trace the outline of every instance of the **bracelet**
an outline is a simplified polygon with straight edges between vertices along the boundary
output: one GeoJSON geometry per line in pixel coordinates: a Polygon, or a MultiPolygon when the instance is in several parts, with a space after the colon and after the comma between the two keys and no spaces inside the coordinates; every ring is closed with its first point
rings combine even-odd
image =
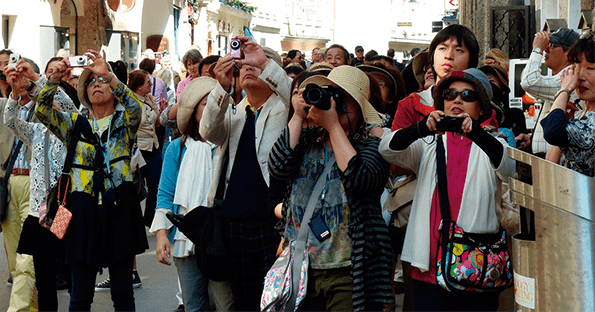
{"type": "Polygon", "coordinates": [[[568,88],[564,88],[560,90],[554,95],[554,99],[558,99],[557,98],[561,93],[566,92],[570,98],[570,92],[571,94],[570,90],[566,89],[568,88]]]}

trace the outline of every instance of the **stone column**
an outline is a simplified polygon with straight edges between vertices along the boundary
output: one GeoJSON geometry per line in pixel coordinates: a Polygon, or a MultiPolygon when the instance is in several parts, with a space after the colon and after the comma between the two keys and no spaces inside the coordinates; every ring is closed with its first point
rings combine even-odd
{"type": "Polygon", "coordinates": [[[484,0],[461,0],[459,3],[460,24],[464,25],[470,28],[477,38],[480,48],[480,61],[485,57],[485,53],[490,49],[491,24],[490,23],[490,8],[496,6],[518,5],[522,5],[524,1],[514,0],[492,0],[488,1],[484,0]]]}
{"type": "Polygon", "coordinates": [[[76,53],[80,54],[85,52],[89,49],[100,50],[102,44],[107,46],[107,38],[106,29],[111,29],[112,24],[109,13],[111,12],[105,7],[105,1],[96,1],[85,1],[84,4],[85,7],[83,11],[86,15],[78,17],[78,37],[77,35],[78,45],[76,53]]]}

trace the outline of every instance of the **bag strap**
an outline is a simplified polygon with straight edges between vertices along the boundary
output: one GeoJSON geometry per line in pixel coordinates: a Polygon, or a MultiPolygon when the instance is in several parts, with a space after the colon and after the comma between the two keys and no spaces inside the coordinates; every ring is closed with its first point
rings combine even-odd
{"type": "Polygon", "coordinates": [[[229,161],[229,144],[225,153],[225,154],[221,155],[223,163],[218,185],[214,201],[215,206],[222,207],[223,205],[225,190],[225,183],[229,161]]]}
{"type": "Polygon", "coordinates": [[[72,131],[74,134],[69,143],[67,152],[62,172],[62,175],[69,175],[74,157],[74,153],[78,142],[80,139],[82,129],[81,129],[84,118],[82,115],[78,115],[76,120],[75,125],[72,131]]]}
{"type": "MultiPolygon", "coordinates": [[[[17,139],[14,143],[12,152],[7,165],[5,172],[4,181],[4,185],[8,185],[8,181],[17,158],[23,143],[21,140],[17,139]]],[[[35,105],[33,105],[33,106],[28,112],[27,116],[25,120],[27,122],[29,121],[35,110],[35,105]]]]}
{"type": "Polygon", "coordinates": [[[336,161],[335,161],[334,152],[330,157],[322,173],[318,179],[310,196],[304,216],[302,218],[300,227],[296,241],[293,256],[294,260],[292,268],[292,282],[291,295],[288,302],[286,311],[294,311],[295,309],[296,297],[298,290],[300,279],[299,277],[302,269],[302,263],[304,260],[304,251],[306,248],[306,244],[310,228],[308,224],[313,214],[314,209],[324,188],[331,169],[336,161]]]}
{"type": "Polygon", "coordinates": [[[442,139],[442,135],[438,135],[436,142],[437,146],[436,147],[437,171],[439,197],[442,220],[443,220],[443,228],[449,224],[451,220],[449,202],[448,198],[446,166],[445,151],[442,139]]]}
{"type": "Polygon", "coordinates": [[[44,176],[46,189],[46,193],[50,193],[49,180],[49,167],[50,167],[48,154],[49,152],[49,146],[50,130],[46,128],[44,143],[44,147],[45,151],[44,156],[44,176]]]}

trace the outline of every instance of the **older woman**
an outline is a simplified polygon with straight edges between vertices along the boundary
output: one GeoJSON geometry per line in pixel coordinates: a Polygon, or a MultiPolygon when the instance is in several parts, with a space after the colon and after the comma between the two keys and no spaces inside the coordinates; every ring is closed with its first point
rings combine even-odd
{"type": "Polygon", "coordinates": [[[199,69],[199,66],[203,58],[202,54],[196,49],[191,49],[185,53],[182,59],[183,64],[187,71],[187,75],[186,79],[180,82],[177,87],[176,94],[176,98],[180,99],[180,95],[185,86],[193,79],[201,76],[201,73],[199,69]]]}
{"type": "Polygon", "coordinates": [[[36,111],[38,118],[63,142],[67,149],[74,143],[74,158],[71,171],[70,196],[66,206],[72,212],[72,219],[64,237],[66,263],[72,267],[72,290],[69,310],[89,310],[93,299],[97,267],[110,267],[112,299],[116,310],[135,310],[132,286],[132,271],[134,255],[141,253],[148,248],[141,212],[132,180],[130,164],[130,158],[142,114],[141,105],[129,88],[114,77],[104,59],[98,52],[90,50],[86,54],[93,63],[85,68],[80,78],[77,91],[80,101],[90,111],[88,116],[63,112],[52,109],[52,99],[59,81],[68,69],[68,62],[60,62],[39,95],[36,111]]]}
{"type": "Polygon", "coordinates": [[[550,114],[541,121],[544,131],[544,137],[547,142],[560,148],[562,153],[561,165],[592,177],[595,176],[595,32],[591,31],[586,33],[577,41],[573,45],[568,52],[568,59],[572,64],[569,68],[562,72],[560,85],[562,89],[557,93],[550,114]],[[577,112],[574,119],[567,121],[564,117],[570,94],[575,90],[580,100],[584,101],[584,110],[577,112]]]}
{"type": "Polygon", "coordinates": [[[142,102],[142,119],[137,134],[137,145],[146,163],[147,164],[140,169],[142,177],[146,179],[148,188],[148,194],[146,202],[144,220],[146,226],[150,226],[152,222],[155,210],[157,198],[157,194],[162,163],[162,153],[159,147],[159,142],[156,132],[156,127],[159,126],[159,109],[151,92],[152,84],[152,79],[148,72],[141,70],[134,70],[129,75],[128,87],[133,91],[138,100],[142,102]]]}
{"type": "Polygon", "coordinates": [[[498,310],[498,292],[483,292],[447,291],[436,284],[436,257],[440,234],[439,226],[442,220],[437,188],[436,171],[437,141],[442,140],[446,154],[446,178],[451,219],[466,232],[477,233],[498,233],[501,212],[499,188],[500,179],[514,175],[514,162],[506,156],[507,143],[503,140],[495,138],[483,130],[480,123],[490,117],[492,112],[490,103],[491,89],[488,79],[481,71],[474,68],[461,72],[457,71],[445,76],[438,84],[434,93],[436,110],[414,125],[397,131],[383,138],[379,150],[387,161],[415,172],[419,180],[414,198],[402,253],[402,261],[411,262],[415,310],[498,310]],[[461,128],[442,135],[436,135],[437,123],[443,116],[464,117],[461,128]],[[433,137],[426,143],[422,138],[427,136],[433,137]]]}
{"type": "Polygon", "coordinates": [[[307,104],[294,96],[292,102],[295,112],[287,127],[282,133],[270,153],[269,166],[272,177],[289,181],[290,188],[284,201],[285,231],[286,241],[295,241],[302,227],[307,226],[303,218],[307,209],[313,209],[312,220],[327,227],[330,234],[322,238],[306,227],[307,238],[305,244],[309,252],[310,265],[306,297],[301,308],[314,311],[333,310],[379,310],[394,303],[390,282],[391,272],[391,254],[387,228],[381,216],[380,197],[387,179],[388,166],[376,151],[380,140],[372,136],[364,135],[365,124],[380,124],[382,120],[369,101],[369,79],[365,73],[351,66],[341,66],[332,70],[327,77],[316,75],[305,80],[296,95],[301,95],[306,85],[331,86],[340,94],[341,101],[331,100],[330,109],[326,110],[307,104]],[[324,191],[313,196],[314,186],[319,178],[325,181],[324,191]],[[309,203],[309,197],[319,198],[312,208],[309,203]],[[325,169],[329,171],[327,177],[321,174],[325,169]],[[310,127],[303,127],[305,121],[310,127]]]}

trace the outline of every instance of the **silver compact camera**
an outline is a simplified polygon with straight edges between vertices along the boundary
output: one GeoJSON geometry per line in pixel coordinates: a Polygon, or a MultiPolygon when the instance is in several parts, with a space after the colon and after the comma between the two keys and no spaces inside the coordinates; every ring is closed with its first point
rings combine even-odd
{"type": "Polygon", "coordinates": [[[81,67],[89,65],[89,59],[87,56],[83,55],[80,55],[76,56],[70,56],[69,59],[69,63],[71,67],[81,67]]]}
{"type": "Polygon", "coordinates": [[[8,68],[16,68],[16,65],[21,58],[21,55],[17,53],[11,53],[9,57],[9,61],[7,67],[8,68]]]}

